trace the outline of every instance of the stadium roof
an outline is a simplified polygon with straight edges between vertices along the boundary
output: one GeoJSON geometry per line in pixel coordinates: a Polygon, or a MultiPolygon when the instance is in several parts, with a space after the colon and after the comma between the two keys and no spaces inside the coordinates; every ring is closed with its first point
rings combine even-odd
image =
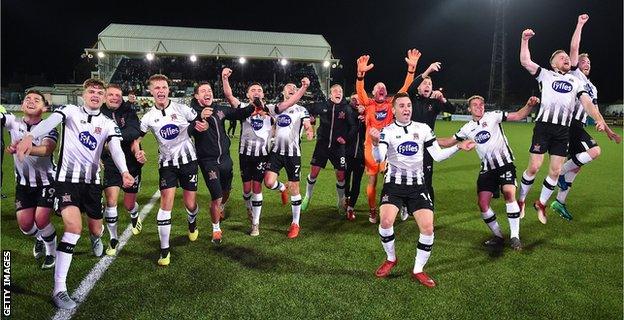
{"type": "Polygon", "coordinates": [[[121,24],[111,24],[98,34],[98,40],[95,47],[84,49],[89,52],[101,51],[105,53],[127,55],[144,55],[148,53],[171,56],[180,55],[188,55],[222,57],[241,57],[261,59],[271,59],[284,58],[297,61],[322,62],[327,60],[334,61],[331,52],[331,47],[322,35],[252,31],[160,26],[121,24]]]}

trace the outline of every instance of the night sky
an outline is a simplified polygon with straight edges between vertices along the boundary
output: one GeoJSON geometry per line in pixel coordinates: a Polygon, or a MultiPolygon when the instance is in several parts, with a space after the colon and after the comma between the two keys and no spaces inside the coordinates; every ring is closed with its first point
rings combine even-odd
{"type": "MultiPolygon", "coordinates": [[[[405,75],[404,55],[408,48],[418,48],[423,54],[417,71],[422,72],[431,62],[442,61],[444,70],[434,76],[434,87],[444,87],[449,97],[469,96],[473,94],[487,95],[494,22],[492,0],[398,1],[366,1],[367,5],[342,1],[323,1],[257,2],[253,5],[236,1],[184,1],[180,2],[96,1],[89,2],[12,0],[2,0],[1,8],[2,26],[2,86],[9,84],[21,74],[45,74],[50,81],[61,83],[69,80],[84,48],[94,46],[98,33],[111,23],[141,24],[323,34],[330,44],[335,57],[340,59],[345,67],[334,74],[334,83],[346,83],[348,92],[352,91],[355,78],[355,61],[360,54],[370,54],[375,67],[367,76],[367,91],[377,81],[384,81],[390,91],[398,90],[405,75]]],[[[510,2],[506,24],[508,95],[523,102],[532,92],[537,93],[537,84],[518,62],[521,31],[530,26],[536,33],[530,44],[533,60],[548,68],[548,58],[555,49],[569,50],[569,42],[579,14],[588,12],[590,19],[583,31],[581,51],[590,53],[592,64],[592,81],[599,89],[599,102],[610,103],[622,99],[623,82],[622,1],[569,1],[519,0],[510,2]]]]}

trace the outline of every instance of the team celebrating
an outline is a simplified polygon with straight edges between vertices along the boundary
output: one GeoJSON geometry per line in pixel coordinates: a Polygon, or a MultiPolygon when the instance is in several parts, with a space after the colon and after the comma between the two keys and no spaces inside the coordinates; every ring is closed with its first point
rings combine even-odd
{"type": "Polygon", "coordinates": [[[137,201],[143,165],[157,158],[160,205],[156,217],[160,246],[159,266],[167,266],[171,263],[170,234],[176,190],[180,186],[187,219],[189,241],[197,241],[199,234],[198,214],[204,209],[210,214],[213,244],[222,244],[224,211],[232,192],[233,164],[225,120],[242,122],[238,151],[243,197],[250,225],[249,236],[259,236],[264,187],[279,192],[283,206],[290,200],[292,221],[285,234],[291,239],[299,237],[301,227],[301,213],[311,207],[315,183],[329,160],[336,173],[336,206],[349,222],[356,219],[355,210],[364,173],[368,176],[366,189],[369,222],[376,224],[386,258],[375,272],[376,277],[387,277],[398,263],[393,226],[398,215],[403,221],[413,216],[419,231],[412,277],[424,286],[433,287],[437,284],[424,270],[434,244],[434,215],[433,162],[449,159],[460,150],[469,151],[475,148],[480,160],[480,168],[476,184],[478,206],[483,220],[493,235],[485,246],[502,246],[506,241],[490,205],[493,198],[504,197],[509,225],[509,247],[521,251],[520,220],[524,216],[527,197],[547,152],[551,161],[539,197],[533,204],[540,222],[547,224],[547,203],[557,185],[560,189],[550,207],[568,221],[573,217],[566,205],[572,184],[582,167],[600,156],[600,147],[584,128],[589,117],[594,119],[598,131],[605,132],[610,140],[620,143],[621,139],[605,122],[597,107],[597,89],[590,80],[591,63],[588,53],[579,54],[582,27],[590,18],[585,14],[579,16],[568,53],[557,49],[550,58],[550,70],[530,60],[529,40],[536,34],[529,28],[522,33],[520,63],[539,83],[541,97],[530,97],[522,108],[514,112],[485,110],[486,100],[477,94],[467,100],[471,119],[449,137],[435,137],[435,120],[441,112],[454,112],[456,107],[446,99],[441,89],[435,91],[430,75],[441,70],[441,63],[435,62],[417,76],[416,69],[421,53],[414,49],[408,50],[405,59],[407,70],[403,86],[391,96],[383,82],[375,83],[371,96],[366,92],[364,78],[374,68],[369,55],[357,59],[356,92],[346,99],[341,85],[330,86],[327,100],[304,106],[298,104],[310,85],[308,77],[284,86],[281,101],[267,103],[261,84],[254,83],[249,86],[244,101],[234,96],[230,82],[232,69],[224,68],[221,75],[225,99],[230,106],[216,106],[211,83],[201,82],[196,85],[190,106],[170,100],[169,78],[159,73],[146,80],[155,105],[140,118],[123,97],[121,87],[91,78],[83,83],[82,106],[67,105],[57,108],[45,120],[46,102],[40,91],[28,91],[21,106],[22,117],[0,114],[2,126],[11,134],[11,144],[5,150],[13,155],[16,181],[15,204],[18,226],[25,235],[35,237],[34,256],[43,259],[42,269],[54,268],[53,302],[60,309],[75,309],[76,303],[69,295],[66,282],[74,251],[82,231],[82,213],[86,213],[91,246],[95,256],[117,256],[119,245],[117,226],[119,193],[123,190],[123,207],[131,219],[132,234],[139,235],[143,228],[137,201]],[[515,158],[503,129],[503,122],[525,120],[538,104],[528,166],[522,173],[520,191],[517,198],[515,158]],[[302,149],[300,145],[303,133],[308,140],[316,140],[304,191],[300,191],[302,149]],[[200,206],[197,200],[199,170],[210,194],[210,205],[200,206]],[[147,133],[153,135],[158,145],[158,155],[146,153],[141,144],[147,133]],[[62,218],[64,229],[59,239],[50,218],[55,209],[62,218]],[[106,250],[103,243],[104,221],[110,237],[106,250]],[[381,173],[383,181],[381,191],[377,191],[377,178],[381,173]],[[59,140],[58,165],[52,159],[59,140]]]}

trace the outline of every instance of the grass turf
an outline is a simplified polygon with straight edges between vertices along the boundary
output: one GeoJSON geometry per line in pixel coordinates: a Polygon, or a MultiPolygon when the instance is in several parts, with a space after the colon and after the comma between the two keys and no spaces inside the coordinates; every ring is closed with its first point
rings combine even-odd
{"type": "MultiPolygon", "coordinates": [[[[187,237],[186,216],[179,191],[172,217],[171,248],[171,266],[157,267],[159,242],[155,219],[158,204],[147,215],[141,235],[133,236],[75,314],[76,319],[233,318],[515,318],[523,319],[622,318],[623,275],[622,180],[622,147],[606,140],[605,136],[588,127],[603,149],[601,158],[583,169],[570,192],[568,206],[575,219],[570,223],[551,213],[547,226],[538,222],[533,209],[528,208],[520,232],[525,251],[515,252],[506,247],[502,252],[487,251],[481,244],[490,234],[480,217],[476,202],[476,180],[480,164],[476,153],[460,153],[445,162],[435,164],[434,185],[436,192],[436,224],[434,249],[425,270],[439,283],[435,289],[428,289],[410,280],[419,229],[413,221],[395,223],[398,264],[389,279],[375,279],[374,271],[385,257],[375,225],[368,223],[365,192],[360,195],[356,222],[349,222],[336,212],[334,173],[329,169],[321,171],[310,208],[302,214],[300,237],[291,241],[285,236],[291,219],[290,206],[280,206],[279,193],[265,189],[259,237],[247,236],[249,226],[242,199],[235,139],[231,150],[235,164],[233,192],[226,211],[228,217],[222,224],[224,243],[218,247],[211,244],[208,211],[210,199],[202,177],[198,194],[200,235],[198,241],[191,243],[187,237]]],[[[19,232],[14,212],[14,186],[11,158],[4,160],[4,193],[9,196],[1,204],[1,248],[12,252],[12,309],[14,318],[50,318],[55,311],[50,299],[53,282],[53,270],[42,271],[32,257],[33,240],[19,232]]],[[[68,277],[68,288],[73,291],[98,260],[92,256],[87,232],[83,230],[68,277]]],[[[532,125],[507,123],[504,127],[515,155],[518,178],[527,164],[532,125]]],[[[150,162],[144,169],[139,205],[147,203],[158,187],[157,154],[154,138],[147,135],[144,143],[150,162]]],[[[503,199],[496,199],[492,204],[504,233],[509,235],[503,199]]],[[[449,136],[462,125],[457,122],[437,122],[437,136],[449,136]]],[[[314,142],[303,142],[302,176],[307,175],[314,142]]],[[[544,165],[527,200],[532,201],[538,197],[546,170],[544,165]]],[[[130,221],[119,202],[120,235],[130,221]]],[[[62,224],[59,217],[53,217],[58,236],[62,236],[62,224]]]]}

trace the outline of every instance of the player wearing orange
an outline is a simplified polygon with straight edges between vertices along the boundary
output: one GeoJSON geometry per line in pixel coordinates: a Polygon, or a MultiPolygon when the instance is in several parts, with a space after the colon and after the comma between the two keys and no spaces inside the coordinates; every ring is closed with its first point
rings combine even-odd
{"type": "MultiPolygon", "coordinates": [[[[365,118],[365,123],[367,131],[371,128],[375,128],[379,130],[393,122],[394,116],[392,109],[392,98],[388,96],[387,90],[385,84],[381,82],[376,83],[372,91],[373,99],[369,98],[365,90],[364,79],[366,72],[372,69],[375,64],[368,64],[370,56],[364,55],[357,59],[357,72],[356,91],[359,99],[364,107],[363,113],[365,118]]],[[[366,134],[364,149],[364,160],[366,169],[366,173],[369,177],[367,188],[367,195],[370,211],[369,216],[369,220],[372,224],[377,222],[376,182],[378,173],[383,173],[385,169],[385,162],[377,163],[372,154],[372,142],[369,134],[366,134]]],[[[405,59],[408,66],[407,74],[403,85],[398,92],[405,92],[412,82],[414,78],[415,69],[421,54],[418,50],[412,49],[407,52],[405,59]]]]}

